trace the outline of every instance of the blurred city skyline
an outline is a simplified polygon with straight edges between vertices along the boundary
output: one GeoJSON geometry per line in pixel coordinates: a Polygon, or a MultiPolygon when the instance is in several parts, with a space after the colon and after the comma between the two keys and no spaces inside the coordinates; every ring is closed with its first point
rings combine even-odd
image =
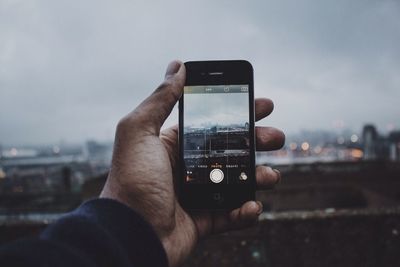
{"type": "MultiPolygon", "coordinates": [[[[79,142],[90,139],[107,141],[113,140],[115,127],[119,119],[135,107],[161,83],[166,66],[170,60],[245,59],[252,63],[255,71],[255,97],[269,97],[275,101],[275,113],[260,123],[280,128],[290,135],[305,129],[331,131],[361,131],[364,124],[372,123],[384,134],[400,127],[398,101],[400,97],[400,50],[397,45],[400,41],[400,4],[396,1],[293,1],[256,1],[252,2],[210,1],[193,2],[159,1],[144,2],[132,1],[111,2],[101,1],[88,1],[77,3],[62,1],[0,1],[0,144],[39,144],[64,142],[79,142]]],[[[165,125],[177,124],[177,107],[165,125]]]]}

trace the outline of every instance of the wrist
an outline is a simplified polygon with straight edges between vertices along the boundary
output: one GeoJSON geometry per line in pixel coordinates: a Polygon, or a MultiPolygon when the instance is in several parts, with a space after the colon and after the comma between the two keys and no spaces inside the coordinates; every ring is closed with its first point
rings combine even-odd
{"type": "Polygon", "coordinates": [[[197,229],[192,219],[186,214],[182,212],[177,212],[176,221],[174,229],[167,234],[160,236],[161,244],[163,245],[168,261],[170,267],[180,266],[187,258],[190,255],[198,241],[198,236],[197,229]]]}

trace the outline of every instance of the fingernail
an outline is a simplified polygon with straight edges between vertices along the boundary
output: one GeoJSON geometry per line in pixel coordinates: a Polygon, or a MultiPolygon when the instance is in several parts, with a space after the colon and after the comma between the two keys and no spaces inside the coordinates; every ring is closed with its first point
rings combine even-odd
{"type": "Polygon", "coordinates": [[[279,184],[281,180],[281,172],[279,170],[275,169],[272,170],[277,174],[277,178],[278,177],[276,182],[275,183],[275,184],[279,184]]]}
{"type": "Polygon", "coordinates": [[[165,76],[167,79],[170,76],[172,76],[178,72],[181,66],[181,63],[177,61],[173,61],[168,65],[165,76]]]}
{"type": "Polygon", "coordinates": [[[263,211],[263,206],[261,202],[260,201],[256,201],[257,205],[258,205],[258,209],[257,214],[260,215],[263,211]]]}

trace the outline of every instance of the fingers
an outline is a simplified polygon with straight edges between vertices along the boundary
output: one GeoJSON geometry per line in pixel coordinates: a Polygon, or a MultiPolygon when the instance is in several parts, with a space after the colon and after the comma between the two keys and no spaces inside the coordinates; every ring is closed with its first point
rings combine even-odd
{"type": "Polygon", "coordinates": [[[262,213],[263,209],[262,203],[258,201],[249,201],[245,203],[241,206],[241,207],[230,212],[230,220],[232,223],[232,229],[240,229],[249,226],[253,224],[258,220],[258,216],[262,213]]]}
{"type": "Polygon", "coordinates": [[[258,219],[258,217],[262,212],[263,208],[261,202],[257,201],[249,201],[245,203],[240,207],[226,214],[215,214],[213,228],[211,233],[220,233],[229,230],[237,230],[245,228],[250,226],[256,223],[258,219]]]}
{"type": "MultiPolygon", "coordinates": [[[[280,149],[284,144],[285,140],[285,136],[282,131],[275,128],[269,127],[255,127],[256,141],[256,146],[257,150],[262,151],[267,151],[271,150],[280,149]]],[[[264,98],[256,98],[255,101],[255,120],[258,121],[264,118],[273,112],[274,106],[273,102],[270,99],[264,98]]]]}
{"type": "MultiPolygon", "coordinates": [[[[268,151],[272,150],[279,149],[284,145],[285,141],[285,137],[284,133],[280,130],[272,127],[255,127],[256,143],[256,149],[259,151],[268,151]]],[[[274,187],[281,179],[281,175],[279,171],[270,167],[264,166],[257,166],[256,171],[256,180],[258,189],[270,189],[274,187]]],[[[269,99],[262,98],[264,99],[255,99],[255,113],[256,121],[260,120],[267,116],[272,112],[274,107],[273,102],[269,99]]]]}
{"type": "MultiPolygon", "coordinates": [[[[203,237],[209,234],[219,233],[231,230],[239,230],[250,226],[256,223],[260,214],[262,213],[263,209],[262,203],[258,201],[248,201],[241,206],[241,207],[230,212],[217,212],[213,213],[207,212],[199,212],[192,214],[193,218],[198,230],[199,236],[203,237]]],[[[281,178],[281,175],[279,171],[265,166],[258,166],[256,170],[256,177],[258,189],[267,189],[271,188],[279,182],[281,178]]]]}
{"type": "Polygon", "coordinates": [[[257,151],[267,151],[274,150],[282,148],[285,142],[285,137],[284,133],[280,130],[272,127],[263,127],[257,126],[256,128],[255,126],[256,143],[256,147],[257,151]]]}
{"type": "Polygon", "coordinates": [[[256,178],[257,188],[261,190],[269,189],[273,188],[276,184],[280,182],[281,178],[281,174],[279,170],[275,169],[273,169],[270,167],[261,165],[256,167],[256,178]]]}
{"type": "Polygon", "coordinates": [[[126,125],[130,128],[136,125],[136,128],[141,131],[146,131],[151,134],[158,135],[162,125],[171,112],[174,106],[181,96],[182,95],[186,74],[184,64],[179,61],[174,61],[169,64],[166,73],[164,82],[146,99],[133,111],[121,120],[120,124],[126,125]]]}
{"type": "Polygon", "coordinates": [[[257,201],[248,201],[238,208],[229,212],[225,211],[217,211],[213,213],[208,212],[204,212],[192,214],[193,218],[198,230],[199,236],[202,237],[206,236],[206,235],[219,233],[231,230],[237,230],[245,228],[257,223],[258,217],[262,212],[263,208],[261,202],[257,201]]]}
{"type": "Polygon", "coordinates": [[[259,98],[255,99],[255,120],[258,121],[264,118],[270,114],[271,114],[274,108],[274,104],[273,104],[272,100],[265,98],[259,98]]]}
{"type": "MultiPolygon", "coordinates": [[[[256,149],[259,151],[268,151],[272,150],[279,149],[284,145],[285,141],[285,136],[283,132],[275,128],[269,127],[256,127],[255,131],[256,133],[256,149]]],[[[270,167],[264,166],[257,166],[256,171],[256,180],[258,189],[262,190],[269,189],[273,188],[281,179],[281,175],[279,171],[270,167]]]]}

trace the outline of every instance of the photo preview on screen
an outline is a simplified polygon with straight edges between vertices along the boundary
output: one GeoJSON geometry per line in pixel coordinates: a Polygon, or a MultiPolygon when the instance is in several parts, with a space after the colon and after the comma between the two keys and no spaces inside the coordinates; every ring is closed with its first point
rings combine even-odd
{"type": "Polygon", "coordinates": [[[193,184],[234,184],[247,183],[250,172],[249,94],[249,89],[248,85],[218,85],[196,86],[185,86],[184,91],[185,100],[184,105],[185,114],[184,121],[184,145],[185,182],[193,184]]]}

